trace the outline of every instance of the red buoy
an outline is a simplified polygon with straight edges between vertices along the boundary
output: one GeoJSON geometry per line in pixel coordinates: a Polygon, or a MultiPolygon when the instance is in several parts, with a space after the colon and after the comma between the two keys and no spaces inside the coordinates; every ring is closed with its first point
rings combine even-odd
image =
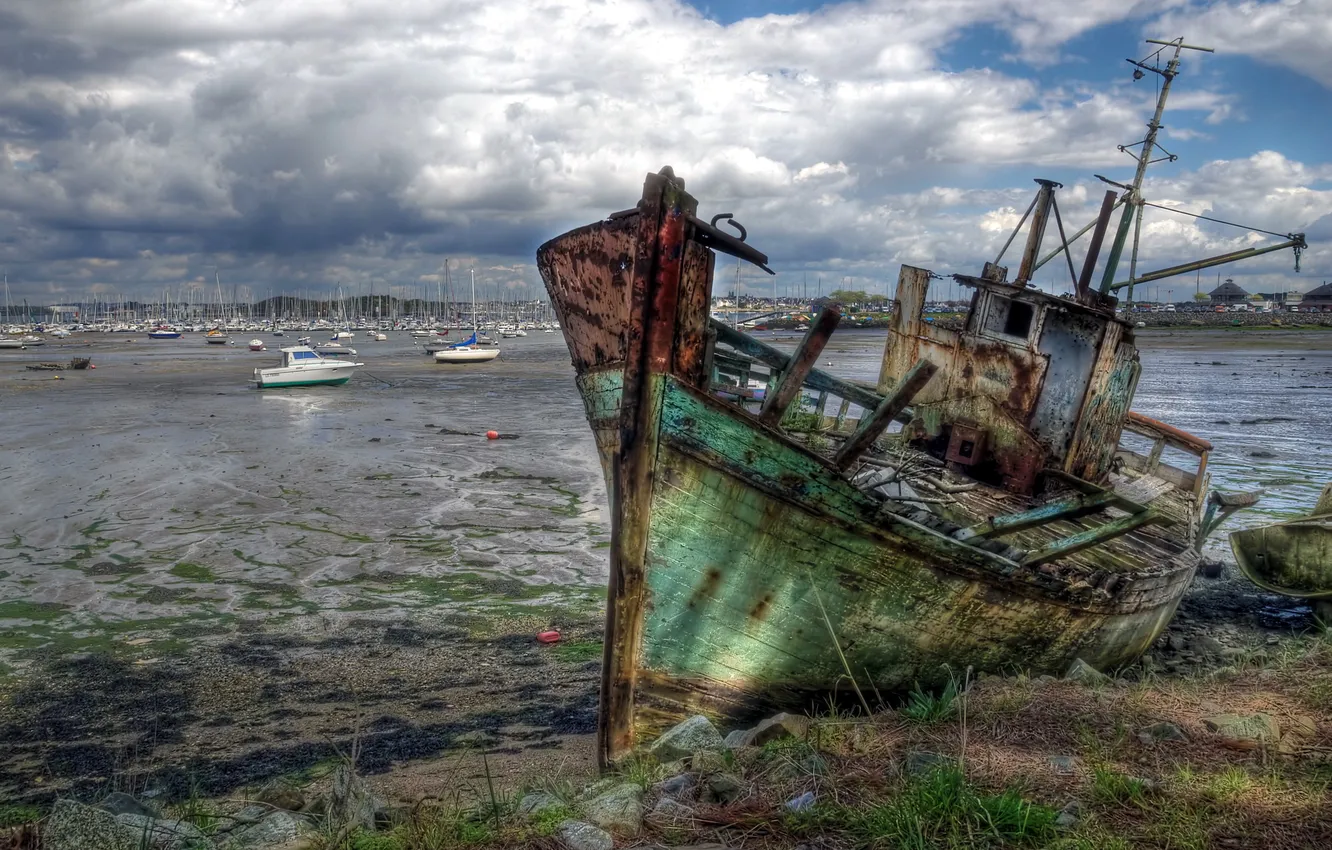
{"type": "Polygon", "coordinates": [[[499,438],[499,432],[492,430],[488,430],[485,435],[489,440],[495,440],[499,438]]]}
{"type": "Polygon", "coordinates": [[[554,629],[541,632],[536,636],[538,641],[540,642],[549,644],[557,642],[561,639],[561,635],[559,631],[554,629]]]}

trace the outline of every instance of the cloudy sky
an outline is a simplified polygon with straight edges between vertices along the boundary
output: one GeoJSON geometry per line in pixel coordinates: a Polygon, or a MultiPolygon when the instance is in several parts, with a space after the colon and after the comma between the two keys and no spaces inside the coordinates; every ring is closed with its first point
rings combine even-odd
{"type": "MultiPolygon", "coordinates": [[[[1297,277],[1288,251],[1226,269],[1248,289],[1311,289],[1332,271],[1332,0],[1185,2],[1181,0],[878,0],[820,5],[798,0],[127,0],[0,0],[0,259],[14,297],[45,303],[109,296],[211,295],[215,269],[226,287],[256,296],[321,290],[414,292],[433,284],[445,257],[489,288],[537,291],[533,252],[544,239],[635,203],[644,174],[669,163],[700,199],[702,212],[733,211],[772,260],[782,293],[842,285],[884,292],[904,261],[945,273],[976,270],[994,254],[1032,196],[1034,176],[1059,180],[1065,219],[1089,220],[1103,191],[1093,172],[1128,181],[1133,161],[1115,146],[1140,140],[1156,94],[1154,74],[1135,84],[1125,59],[1149,54],[1143,37],[1177,37],[1218,50],[1187,57],[1160,140],[1180,160],[1155,167],[1145,193],[1156,202],[1280,232],[1306,230],[1312,243],[1297,277]]],[[[1143,266],[1150,269],[1267,240],[1249,232],[1154,211],[1144,226],[1143,266]]],[[[1155,285],[1182,300],[1196,288],[1191,277],[1155,285]]],[[[1068,272],[1051,263],[1037,282],[1063,290],[1068,272]]],[[[767,293],[771,282],[747,270],[741,280],[767,293]]]]}

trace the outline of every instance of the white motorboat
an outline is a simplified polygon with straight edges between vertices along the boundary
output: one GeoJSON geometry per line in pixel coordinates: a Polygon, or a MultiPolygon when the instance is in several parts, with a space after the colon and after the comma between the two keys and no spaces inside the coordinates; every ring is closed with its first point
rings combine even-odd
{"type": "Polygon", "coordinates": [[[376,341],[387,341],[387,335],[381,332],[377,333],[373,333],[369,335],[369,339],[376,341]]]}
{"type": "Polygon", "coordinates": [[[329,358],[306,346],[294,346],[280,349],[282,359],[279,366],[271,368],[255,368],[253,380],[259,388],[270,388],[344,384],[351,378],[355,370],[364,364],[356,362],[329,358]]]}
{"type": "Polygon", "coordinates": [[[45,340],[39,336],[28,334],[20,338],[20,340],[25,346],[30,347],[45,345],[45,340]]]}
{"type": "Polygon", "coordinates": [[[249,343],[249,351],[266,351],[264,342],[259,339],[252,339],[249,343]]]}

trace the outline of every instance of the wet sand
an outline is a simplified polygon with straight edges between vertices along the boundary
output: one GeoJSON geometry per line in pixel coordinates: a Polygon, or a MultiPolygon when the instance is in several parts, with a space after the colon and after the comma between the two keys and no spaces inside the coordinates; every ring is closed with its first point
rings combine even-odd
{"type": "MultiPolygon", "coordinates": [[[[0,794],[8,797],[124,788],[219,794],[284,775],[309,775],[360,741],[361,767],[393,795],[408,797],[481,768],[469,755],[484,749],[501,776],[590,772],[609,525],[600,470],[559,333],[503,341],[502,359],[468,368],[434,365],[401,333],[386,342],[353,341],[367,367],[347,386],[258,392],[246,384],[253,367],[273,362],[274,354],[207,346],[196,335],[169,342],[114,335],[0,355],[0,505],[7,519],[0,533],[0,794]],[[97,370],[53,374],[24,370],[24,364],[92,355],[97,370]],[[551,625],[566,632],[564,645],[543,647],[532,636],[551,625]],[[517,438],[488,441],[480,434],[491,427],[517,438]]],[[[1211,471],[1220,486],[1266,486],[1263,513],[1282,517],[1310,504],[1332,464],[1325,433],[1332,409],[1332,335],[1294,332],[1139,332],[1145,371],[1135,407],[1216,442],[1211,471]]],[[[1235,582],[1199,580],[1199,617],[1215,610],[1260,630],[1301,628],[1308,611],[1235,582]]],[[[847,378],[875,379],[884,333],[847,331],[836,334],[819,364],[847,378]]],[[[783,348],[795,345],[796,333],[765,335],[783,348]]]]}

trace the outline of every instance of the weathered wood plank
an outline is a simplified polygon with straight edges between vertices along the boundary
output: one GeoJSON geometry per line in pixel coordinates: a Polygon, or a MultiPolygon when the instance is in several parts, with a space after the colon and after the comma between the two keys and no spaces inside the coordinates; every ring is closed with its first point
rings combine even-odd
{"type": "Polygon", "coordinates": [[[1030,554],[1023,559],[1022,566],[1038,566],[1097,545],[1130,532],[1146,524],[1156,522],[1160,519],[1155,512],[1150,510],[1140,513],[1127,515],[1119,519],[1058,540],[1046,547],[1030,554]]]}
{"type": "Polygon", "coordinates": [[[845,442],[834,457],[834,464],[841,469],[847,469],[863,454],[867,451],[894,419],[929,382],[939,368],[934,363],[921,359],[901,380],[898,384],[868,417],[863,418],[858,428],[845,442]]]}
{"type": "Polygon", "coordinates": [[[992,517],[984,522],[970,527],[957,535],[957,539],[966,540],[975,537],[989,537],[1016,532],[1058,521],[1086,516],[1118,501],[1117,495],[1109,490],[1098,494],[1083,495],[1075,498],[1053,502],[1024,512],[992,517]]]}
{"type": "Polygon", "coordinates": [[[781,374],[774,391],[766,395],[759,415],[760,420],[770,425],[776,425],[782,418],[793,400],[798,397],[810,372],[813,368],[840,321],[841,313],[836,307],[824,307],[817,316],[781,374]]]}

